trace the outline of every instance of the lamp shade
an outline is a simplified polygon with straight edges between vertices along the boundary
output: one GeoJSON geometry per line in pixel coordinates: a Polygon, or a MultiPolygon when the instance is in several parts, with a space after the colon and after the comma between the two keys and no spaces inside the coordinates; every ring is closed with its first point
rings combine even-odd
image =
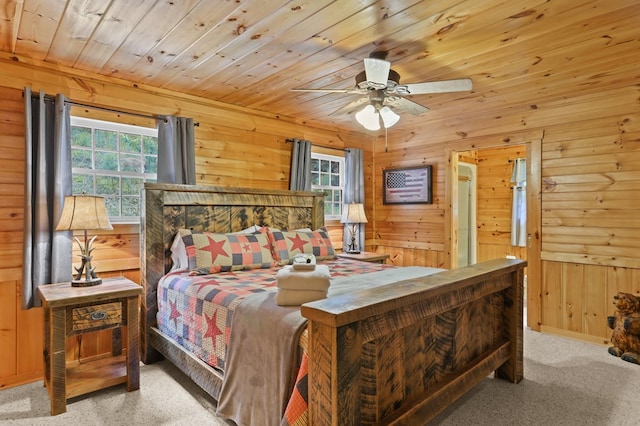
{"type": "Polygon", "coordinates": [[[400,116],[397,114],[387,106],[383,106],[379,111],[381,117],[385,128],[390,128],[400,120],[400,116]]]}
{"type": "Polygon", "coordinates": [[[361,203],[349,203],[344,211],[341,219],[341,223],[352,223],[350,224],[366,223],[368,222],[364,210],[364,205],[361,203]]]}
{"type": "Polygon", "coordinates": [[[103,197],[90,195],[76,195],[74,196],[66,196],[64,200],[64,205],[61,217],[56,228],[57,231],[76,230],[109,230],[113,229],[109,219],[103,197]]]}
{"type": "Polygon", "coordinates": [[[368,105],[360,111],[355,114],[355,117],[358,122],[359,123],[368,130],[379,130],[380,128],[379,115],[374,106],[372,105],[368,105]]]}

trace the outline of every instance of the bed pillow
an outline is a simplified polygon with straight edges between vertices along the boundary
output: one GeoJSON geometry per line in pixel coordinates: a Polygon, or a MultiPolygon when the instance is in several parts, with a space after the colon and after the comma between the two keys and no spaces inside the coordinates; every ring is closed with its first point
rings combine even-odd
{"type": "MultiPolygon", "coordinates": [[[[178,232],[173,240],[171,247],[171,272],[186,271],[189,267],[189,260],[187,256],[187,251],[182,240],[182,235],[178,232]]],[[[234,234],[255,234],[256,232],[260,232],[261,226],[254,225],[237,232],[231,232],[234,234]]]]}
{"type": "Polygon", "coordinates": [[[275,264],[271,252],[268,236],[262,233],[250,234],[222,234],[202,232],[195,232],[188,230],[179,230],[180,234],[184,243],[188,260],[188,270],[193,274],[199,275],[247,269],[270,268],[275,264]]]}
{"type": "Polygon", "coordinates": [[[251,234],[255,233],[260,232],[260,231],[262,227],[258,225],[254,225],[236,232],[231,233],[234,234],[251,234]]]}
{"type": "Polygon", "coordinates": [[[284,265],[291,264],[295,256],[299,254],[313,254],[317,260],[335,259],[336,254],[326,229],[321,228],[314,231],[275,231],[269,228],[267,232],[270,240],[272,255],[275,261],[280,265],[284,265]]]}
{"type": "Polygon", "coordinates": [[[170,249],[171,253],[172,265],[170,272],[184,271],[188,269],[189,265],[188,262],[188,258],[182,235],[178,232],[175,237],[170,249]]]}
{"type": "MultiPolygon", "coordinates": [[[[171,253],[172,265],[170,272],[174,272],[187,270],[189,268],[188,259],[184,242],[180,233],[177,233],[172,244],[170,249],[171,253]]],[[[233,233],[234,234],[252,234],[260,231],[261,227],[257,225],[252,226],[247,228],[233,233]]]]}

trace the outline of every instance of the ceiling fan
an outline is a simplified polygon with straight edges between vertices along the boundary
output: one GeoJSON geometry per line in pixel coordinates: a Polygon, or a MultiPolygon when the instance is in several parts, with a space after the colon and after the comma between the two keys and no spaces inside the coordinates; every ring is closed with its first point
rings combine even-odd
{"type": "Polygon", "coordinates": [[[379,130],[381,118],[385,128],[393,126],[400,118],[391,108],[404,111],[416,116],[429,111],[427,107],[404,97],[410,95],[467,91],[472,90],[472,82],[469,78],[407,84],[400,84],[400,75],[391,68],[391,63],[386,60],[388,51],[378,51],[370,54],[369,58],[364,58],[364,70],[355,77],[356,83],[355,87],[350,89],[292,89],[290,91],[334,93],[359,94],[364,96],[348,104],[331,114],[332,115],[350,112],[361,106],[367,104],[364,108],[355,114],[356,120],[369,130],[379,130]]]}

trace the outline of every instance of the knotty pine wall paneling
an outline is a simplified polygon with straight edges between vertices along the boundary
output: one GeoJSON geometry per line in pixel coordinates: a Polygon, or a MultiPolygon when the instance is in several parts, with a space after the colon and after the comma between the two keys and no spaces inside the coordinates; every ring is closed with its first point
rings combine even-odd
{"type": "MultiPolygon", "coordinates": [[[[4,204],[0,211],[0,277],[0,388],[42,379],[42,309],[21,310],[19,290],[21,281],[24,177],[24,130],[22,89],[28,84],[34,92],[41,90],[48,94],[64,93],[72,101],[130,112],[159,115],[169,114],[191,117],[201,125],[195,128],[197,184],[288,189],[291,145],[285,142],[287,138],[298,137],[310,140],[316,145],[334,148],[354,147],[365,149],[365,168],[372,171],[372,146],[368,135],[307,126],[289,119],[252,111],[170,91],[143,86],[113,78],[106,78],[28,59],[0,54],[0,72],[3,78],[0,84],[0,163],[0,193],[4,204]]],[[[100,233],[95,243],[94,259],[98,274],[103,277],[123,275],[139,283],[139,224],[114,224],[114,230],[100,233]]],[[[67,360],[73,360],[100,355],[110,350],[110,330],[67,339],[67,360]]],[[[89,108],[73,107],[73,115],[139,125],[154,126],[153,120],[89,108]]],[[[336,246],[341,247],[341,223],[329,223],[330,234],[337,239],[336,246]]],[[[373,218],[373,208],[367,205],[367,216],[373,218]]],[[[368,230],[367,243],[373,242],[373,233],[368,230]]],[[[74,246],[74,261],[79,258],[74,246]]]]}
{"type": "Polygon", "coordinates": [[[622,93],[617,93],[620,102],[617,107],[603,106],[600,116],[579,113],[573,126],[553,125],[546,130],[542,156],[542,218],[543,222],[542,251],[543,289],[542,330],[584,339],[602,344],[608,341],[611,332],[606,326],[606,316],[614,313],[613,296],[620,291],[640,295],[640,262],[637,255],[640,248],[640,219],[636,213],[640,202],[640,196],[637,191],[640,173],[640,114],[637,102],[625,102],[622,93]]]}
{"type": "MultiPolygon", "coordinates": [[[[445,184],[442,173],[450,150],[459,152],[520,146],[528,140],[542,139],[541,169],[542,187],[539,197],[542,226],[540,235],[533,236],[541,241],[541,280],[538,292],[528,297],[528,309],[538,310],[540,320],[536,327],[545,331],[603,344],[611,337],[605,319],[614,312],[613,297],[620,290],[640,295],[639,269],[640,235],[640,218],[636,213],[640,203],[640,194],[637,189],[640,178],[640,92],[636,76],[621,77],[619,87],[595,93],[576,93],[564,102],[539,103],[527,98],[486,116],[481,107],[458,100],[459,116],[440,115],[435,107],[426,115],[421,128],[402,128],[402,120],[389,131],[388,152],[378,143],[375,150],[375,181],[381,183],[381,169],[434,163],[434,205],[423,205],[417,212],[414,206],[384,206],[381,200],[376,202],[376,250],[388,253],[402,265],[405,259],[449,259],[448,254],[441,251],[448,237],[434,229],[444,214],[445,184]],[[432,237],[427,243],[418,243],[415,236],[432,237]]],[[[498,250],[492,256],[503,256],[503,252],[498,250]]],[[[440,266],[434,262],[427,266],[440,266]]]]}
{"type": "Polygon", "coordinates": [[[390,254],[389,262],[397,266],[418,265],[437,267],[445,267],[446,263],[444,248],[444,217],[445,170],[441,147],[435,146],[424,146],[406,149],[402,147],[402,142],[393,140],[391,136],[396,134],[396,127],[401,128],[402,121],[389,131],[389,148],[386,152],[384,140],[375,140],[375,160],[374,181],[375,193],[372,197],[375,201],[375,236],[376,252],[390,254]],[[432,204],[383,204],[383,170],[411,166],[432,165],[432,180],[433,200],[432,204]]]}
{"type": "Polygon", "coordinates": [[[513,184],[510,182],[513,168],[513,159],[526,157],[525,146],[519,146],[505,148],[489,148],[477,151],[478,197],[478,262],[512,255],[521,259],[527,259],[526,248],[511,245],[511,223],[513,192],[513,184]]]}
{"type": "Polygon", "coordinates": [[[42,377],[42,338],[43,332],[42,309],[35,309],[24,311],[20,309],[20,301],[21,297],[20,284],[22,280],[24,181],[24,126],[23,101],[21,91],[0,86],[0,162],[2,166],[0,170],[0,195],[2,202],[0,209],[0,376],[0,389],[14,382],[23,382],[42,377]]]}

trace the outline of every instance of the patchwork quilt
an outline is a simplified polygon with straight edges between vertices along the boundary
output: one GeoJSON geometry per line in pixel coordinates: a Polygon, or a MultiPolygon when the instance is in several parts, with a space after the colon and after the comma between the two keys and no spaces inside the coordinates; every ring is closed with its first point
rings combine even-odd
{"type": "MultiPolygon", "coordinates": [[[[187,272],[170,273],[163,277],[158,286],[158,311],[157,318],[159,330],[166,334],[208,364],[221,370],[225,368],[226,353],[231,333],[232,318],[236,307],[245,297],[259,292],[276,291],[276,273],[279,268],[229,271],[206,275],[192,275],[187,272]]],[[[389,265],[356,261],[340,258],[321,262],[328,265],[332,278],[363,274],[380,271],[394,267],[389,265]]]]}

